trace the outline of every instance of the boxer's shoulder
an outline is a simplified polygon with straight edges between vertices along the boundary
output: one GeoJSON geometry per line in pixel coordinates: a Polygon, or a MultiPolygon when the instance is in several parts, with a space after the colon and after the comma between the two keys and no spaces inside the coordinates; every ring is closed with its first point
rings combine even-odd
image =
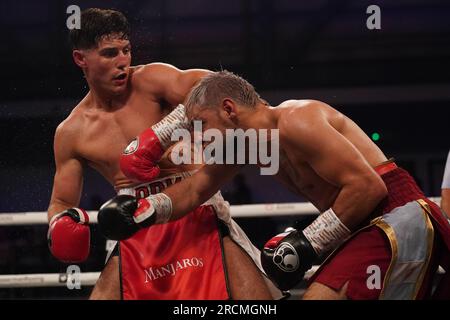
{"type": "Polygon", "coordinates": [[[288,100],[279,105],[276,109],[280,108],[278,122],[278,127],[281,133],[285,131],[289,134],[293,133],[292,130],[298,131],[300,129],[308,129],[310,125],[311,125],[320,118],[324,116],[326,112],[326,104],[316,100],[288,100]]]}
{"type": "Polygon", "coordinates": [[[318,100],[304,99],[300,99],[296,100],[289,100],[285,101],[278,106],[277,109],[280,109],[282,113],[288,116],[299,114],[308,113],[316,113],[321,112],[327,108],[329,108],[329,105],[323,102],[318,100]]]}
{"type": "Polygon", "coordinates": [[[73,108],[71,112],[57,127],[55,133],[54,139],[55,143],[62,143],[66,146],[68,146],[75,142],[83,126],[83,115],[87,108],[87,99],[85,98],[77,105],[73,108]]]}
{"type": "Polygon", "coordinates": [[[78,130],[81,124],[81,119],[79,110],[73,111],[72,111],[70,115],[61,122],[58,126],[56,130],[56,135],[66,135],[72,133],[73,133],[78,130]]]}
{"type": "Polygon", "coordinates": [[[164,86],[168,77],[171,77],[174,73],[178,73],[181,71],[173,66],[169,64],[157,62],[158,63],[151,63],[149,64],[136,66],[131,68],[132,75],[131,80],[134,87],[138,89],[156,89],[164,86]]]}
{"type": "Polygon", "coordinates": [[[76,126],[73,125],[73,120],[72,122],[70,116],[60,123],[56,129],[54,137],[54,148],[55,158],[60,160],[65,159],[73,158],[76,153],[74,146],[76,145],[77,135],[77,131],[76,126]]]}

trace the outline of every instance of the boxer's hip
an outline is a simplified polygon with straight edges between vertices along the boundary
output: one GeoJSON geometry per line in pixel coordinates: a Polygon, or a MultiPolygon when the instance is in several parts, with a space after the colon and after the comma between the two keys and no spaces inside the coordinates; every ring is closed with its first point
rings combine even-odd
{"type": "MultiPolygon", "coordinates": [[[[420,207],[423,211],[430,219],[431,226],[444,244],[442,248],[445,252],[445,256],[449,257],[450,241],[450,219],[446,213],[442,211],[436,203],[426,197],[409,173],[401,168],[397,167],[392,160],[376,169],[385,183],[388,190],[388,195],[379,205],[375,211],[373,216],[391,214],[392,216],[396,212],[402,212],[400,209],[410,204],[410,207],[420,207]]],[[[447,267],[450,269],[450,265],[447,267]]]]}
{"type": "Polygon", "coordinates": [[[347,295],[349,299],[412,299],[423,298],[430,287],[430,280],[437,267],[432,258],[436,257],[434,248],[436,239],[434,230],[425,200],[419,199],[397,207],[390,212],[384,214],[375,219],[367,226],[357,231],[328,257],[311,280],[319,282],[337,290],[348,282],[347,295]]]}
{"type": "Polygon", "coordinates": [[[373,218],[392,211],[394,208],[402,206],[409,202],[425,198],[425,196],[409,173],[405,170],[397,166],[393,160],[390,160],[374,168],[377,173],[378,173],[385,184],[388,192],[387,196],[382,200],[372,214],[371,218],[373,218]]]}
{"type": "Polygon", "coordinates": [[[442,233],[436,236],[434,224],[441,214],[437,206],[427,199],[414,180],[406,171],[397,167],[392,161],[375,168],[385,183],[389,193],[373,213],[371,221],[353,234],[346,242],[332,253],[325,261],[312,280],[339,290],[348,281],[347,294],[349,298],[358,299],[374,299],[378,298],[393,299],[410,299],[423,298],[430,288],[430,283],[437,266],[440,253],[442,233]],[[371,275],[376,276],[376,269],[379,277],[377,286],[376,281],[371,283],[371,275]]]}

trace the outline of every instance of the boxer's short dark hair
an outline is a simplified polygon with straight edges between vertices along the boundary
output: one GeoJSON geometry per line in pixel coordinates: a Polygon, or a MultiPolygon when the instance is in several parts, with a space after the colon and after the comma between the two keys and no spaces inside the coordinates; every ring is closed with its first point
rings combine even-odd
{"type": "Polygon", "coordinates": [[[96,47],[101,39],[108,36],[112,36],[121,39],[128,40],[130,33],[130,27],[126,17],[121,12],[109,9],[89,8],[81,12],[80,29],[74,29],[70,30],[69,35],[70,42],[73,49],[90,49],[96,47]]]}
{"type": "Polygon", "coordinates": [[[188,112],[193,106],[210,107],[215,107],[219,106],[222,100],[226,98],[230,98],[242,105],[250,107],[255,107],[258,102],[262,102],[262,100],[251,84],[241,77],[231,72],[225,70],[225,71],[214,72],[202,78],[200,82],[192,88],[186,102],[186,108],[188,112]]]}

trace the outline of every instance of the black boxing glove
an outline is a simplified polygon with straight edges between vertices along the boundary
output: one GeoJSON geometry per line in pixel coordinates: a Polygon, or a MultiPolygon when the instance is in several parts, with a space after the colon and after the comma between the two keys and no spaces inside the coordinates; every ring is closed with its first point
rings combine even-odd
{"type": "Polygon", "coordinates": [[[283,233],[276,236],[267,242],[261,253],[261,259],[262,265],[269,278],[282,290],[286,290],[290,289],[303,279],[305,272],[311,268],[315,260],[320,256],[337,247],[351,235],[350,231],[340,220],[331,208],[317,217],[313,222],[302,231],[295,230],[283,233]]]}
{"type": "Polygon", "coordinates": [[[318,257],[311,244],[306,238],[302,231],[294,230],[293,231],[282,233],[269,240],[265,245],[261,253],[261,262],[264,269],[269,278],[282,290],[289,290],[302,280],[306,272],[312,267],[313,263],[318,257]]]}
{"type": "Polygon", "coordinates": [[[168,221],[172,210],[172,206],[170,198],[162,193],[150,196],[147,198],[139,199],[130,195],[119,195],[108,201],[101,207],[98,213],[98,222],[101,233],[107,238],[113,240],[124,240],[129,238],[142,228],[146,228],[156,223],[164,223],[168,221]]]}

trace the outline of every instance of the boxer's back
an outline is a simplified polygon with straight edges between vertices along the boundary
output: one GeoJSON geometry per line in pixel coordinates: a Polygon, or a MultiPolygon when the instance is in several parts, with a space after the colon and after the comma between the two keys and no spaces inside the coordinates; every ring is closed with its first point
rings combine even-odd
{"type": "Polygon", "coordinates": [[[280,150],[280,170],[278,178],[296,192],[303,194],[319,208],[326,209],[333,203],[339,192],[338,188],[321,178],[309,164],[305,157],[305,149],[308,149],[308,144],[328,144],[332,153],[334,140],[342,136],[356,148],[370,165],[374,167],[387,160],[386,156],[370,139],[357,124],[347,117],[333,108],[321,102],[308,100],[292,100],[285,102],[279,106],[279,110],[280,150]],[[311,139],[292,139],[293,135],[306,134],[311,134],[311,139]],[[323,129],[327,126],[331,126],[333,133],[323,129]]]}

